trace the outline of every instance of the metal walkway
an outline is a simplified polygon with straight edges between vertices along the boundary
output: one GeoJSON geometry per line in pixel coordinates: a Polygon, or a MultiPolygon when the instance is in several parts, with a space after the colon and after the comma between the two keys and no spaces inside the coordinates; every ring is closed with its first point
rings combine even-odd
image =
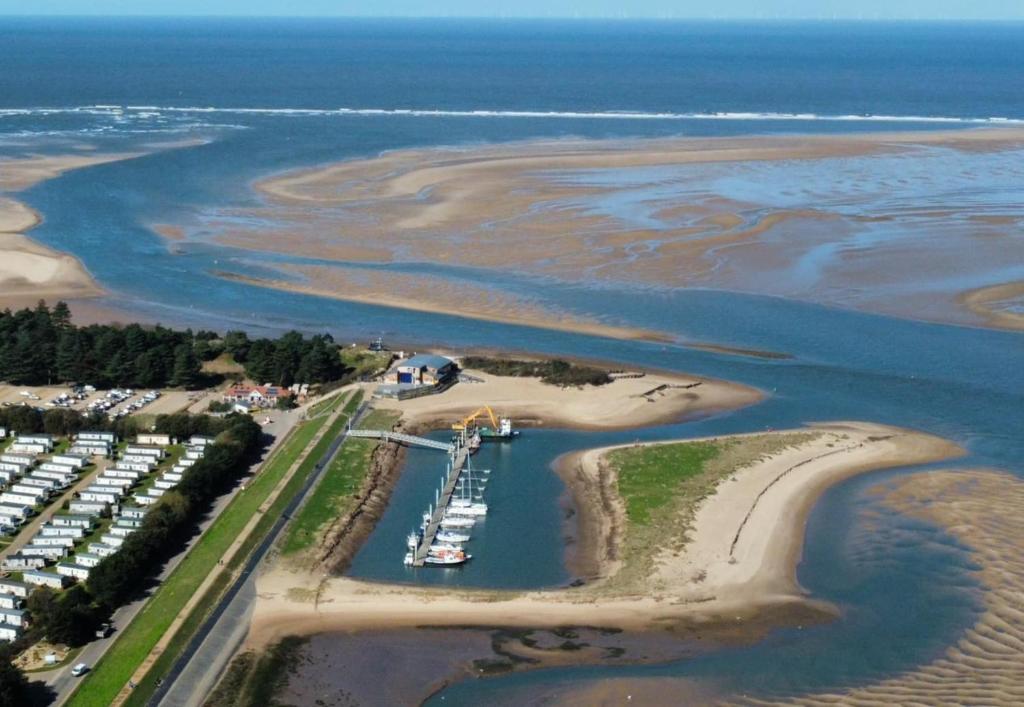
{"type": "Polygon", "coordinates": [[[420,567],[424,565],[441,523],[456,486],[458,480],[469,456],[469,451],[464,447],[459,447],[458,451],[453,453],[449,474],[436,505],[425,528],[422,539],[415,550],[413,558],[413,567],[420,567]]]}
{"type": "Polygon", "coordinates": [[[407,434],[394,432],[386,430],[374,430],[350,429],[347,434],[351,437],[372,438],[381,439],[387,442],[391,441],[443,451],[450,453],[454,452],[455,448],[453,444],[440,442],[430,439],[407,434]]]}

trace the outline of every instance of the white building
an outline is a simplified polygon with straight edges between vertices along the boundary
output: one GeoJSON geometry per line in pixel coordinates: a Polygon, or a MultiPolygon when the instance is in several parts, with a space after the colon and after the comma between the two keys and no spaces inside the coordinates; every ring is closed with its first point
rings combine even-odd
{"type": "Polygon", "coordinates": [[[99,515],[108,508],[108,503],[101,501],[72,500],[69,505],[69,509],[72,514],[95,515],[99,515]]]}
{"type": "Polygon", "coordinates": [[[178,482],[164,479],[165,478],[161,478],[154,481],[154,488],[162,490],[168,490],[176,486],[178,482]]]}
{"type": "Polygon", "coordinates": [[[102,560],[104,558],[96,554],[85,552],[81,552],[76,554],[73,558],[77,564],[90,568],[97,566],[102,560]]]}
{"type": "Polygon", "coordinates": [[[0,505],[0,514],[12,516],[18,516],[25,520],[32,512],[32,506],[24,504],[14,504],[4,503],[0,505]]]}
{"type": "Polygon", "coordinates": [[[24,601],[18,596],[10,594],[2,593],[0,596],[0,607],[13,609],[20,608],[24,601]]]}
{"type": "Polygon", "coordinates": [[[0,461],[0,470],[10,472],[19,475],[26,473],[32,466],[19,461],[0,461]]]}
{"type": "Polygon", "coordinates": [[[7,571],[22,571],[32,569],[37,569],[45,566],[47,559],[41,556],[27,556],[20,553],[20,551],[10,555],[3,560],[2,565],[3,569],[7,571]]]}
{"type": "Polygon", "coordinates": [[[128,506],[122,509],[120,515],[122,519],[132,519],[143,520],[149,509],[128,506]]]}
{"type": "Polygon", "coordinates": [[[50,451],[50,447],[48,445],[38,442],[27,442],[16,440],[8,448],[10,451],[31,454],[44,454],[50,451]]]}
{"type": "Polygon", "coordinates": [[[98,456],[109,457],[111,453],[111,446],[105,442],[97,441],[77,441],[69,450],[69,454],[89,456],[98,456]]]}
{"type": "Polygon", "coordinates": [[[54,560],[64,558],[67,554],[67,547],[56,545],[47,545],[27,544],[20,551],[23,556],[34,556],[54,560]]]}
{"type": "Polygon", "coordinates": [[[138,494],[133,497],[135,503],[141,506],[150,506],[156,503],[159,499],[158,497],[147,495],[149,494],[138,494]]]}
{"type": "Polygon", "coordinates": [[[155,433],[141,433],[137,435],[136,442],[141,445],[148,445],[169,446],[174,444],[175,442],[174,438],[167,434],[155,433]]]}
{"type": "Polygon", "coordinates": [[[37,493],[29,495],[7,491],[0,494],[0,504],[8,505],[33,507],[40,501],[41,495],[37,493]]]}
{"type": "Polygon", "coordinates": [[[31,540],[32,546],[58,546],[68,548],[74,547],[75,542],[75,538],[67,536],[45,535],[38,533],[31,540]]]}
{"type": "Polygon", "coordinates": [[[116,436],[113,432],[101,431],[81,431],[76,436],[76,441],[103,441],[110,445],[116,444],[116,436]]]}
{"type": "Polygon", "coordinates": [[[47,471],[60,472],[70,476],[76,476],[80,467],[55,461],[47,461],[40,464],[40,469],[47,471]]]}
{"type": "Polygon", "coordinates": [[[76,527],[84,529],[91,529],[95,523],[92,517],[88,515],[55,515],[51,517],[50,522],[53,526],[68,527],[76,527]]]}
{"type": "Polygon", "coordinates": [[[102,543],[95,542],[88,545],[88,553],[101,557],[106,557],[115,553],[118,548],[102,543]]]}
{"type": "Polygon", "coordinates": [[[128,470],[148,473],[154,468],[155,463],[149,459],[135,460],[122,459],[118,461],[114,468],[121,470],[128,470]]]}
{"type": "Polygon", "coordinates": [[[94,485],[80,492],[80,500],[114,504],[120,499],[121,495],[116,487],[102,486],[98,486],[94,485]]]}
{"type": "Polygon", "coordinates": [[[21,495],[29,499],[27,502],[33,505],[44,502],[49,497],[49,491],[38,486],[22,480],[12,484],[8,488],[8,492],[12,494],[21,495]]]}
{"type": "Polygon", "coordinates": [[[161,447],[136,444],[128,444],[124,451],[124,456],[135,455],[147,458],[156,459],[162,459],[166,455],[165,450],[161,447]]]}
{"type": "Polygon", "coordinates": [[[62,589],[66,583],[66,579],[62,576],[36,570],[23,572],[24,583],[37,586],[45,586],[58,589],[62,589]]]}
{"type": "Polygon", "coordinates": [[[78,580],[87,580],[89,576],[91,568],[86,566],[69,562],[61,562],[56,565],[56,570],[58,574],[78,580]]]}
{"type": "Polygon", "coordinates": [[[108,469],[104,472],[104,476],[129,480],[135,482],[142,476],[142,472],[134,470],[114,467],[108,469]]]}
{"type": "Polygon", "coordinates": [[[137,531],[137,528],[112,525],[109,529],[109,535],[124,538],[137,531]]]}
{"type": "Polygon", "coordinates": [[[23,627],[25,622],[25,611],[21,609],[8,609],[0,608],[0,622],[19,627],[23,627]]]}
{"type": "Polygon", "coordinates": [[[20,628],[6,624],[0,624],[0,640],[4,640],[14,642],[20,634],[20,628]]]}
{"type": "Polygon", "coordinates": [[[189,446],[198,447],[204,447],[214,443],[215,439],[214,437],[199,435],[193,435],[188,441],[189,446]]]}
{"type": "Polygon", "coordinates": [[[0,578],[0,593],[16,596],[22,599],[26,598],[30,592],[31,588],[28,584],[10,579],[0,578]]]}
{"type": "Polygon", "coordinates": [[[75,526],[63,526],[53,525],[48,523],[40,527],[39,534],[44,536],[53,537],[67,537],[79,539],[84,537],[87,531],[85,527],[75,526]]]}
{"type": "Polygon", "coordinates": [[[87,456],[66,453],[52,455],[51,462],[71,466],[79,470],[89,464],[89,460],[87,456]]]}

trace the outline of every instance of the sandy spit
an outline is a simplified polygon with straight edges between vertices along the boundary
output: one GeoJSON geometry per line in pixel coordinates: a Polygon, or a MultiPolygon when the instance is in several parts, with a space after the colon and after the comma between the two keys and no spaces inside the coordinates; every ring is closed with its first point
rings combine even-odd
{"type": "Polygon", "coordinates": [[[649,373],[640,378],[622,378],[604,386],[587,386],[580,388],[565,388],[547,384],[535,378],[502,377],[470,369],[465,373],[482,381],[478,383],[460,383],[442,394],[403,401],[380,400],[377,407],[402,411],[405,426],[413,429],[446,426],[487,404],[500,416],[509,417],[520,426],[548,426],[581,429],[629,429],[674,422],[684,419],[742,407],[758,402],[764,397],[760,391],[735,383],[699,377],[649,373]]]}
{"type": "Polygon", "coordinates": [[[806,596],[794,580],[807,512],[825,487],[851,475],[874,469],[943,459],[963,452],[955,444],[926,434],[868,423],[834,423],[813,428],[821,432],[810,440],[739,470],[699,507],[694,530],[684,552],[658,557],[657,571],[644,591],[619,595],[601,591],[601,583],[570,589],[521,593],[423,588],[381,584],[272,570],[258,579],[258,599],[248,640],[251,647],[262,647],[286,635],[423,626],[493,626],[548,628],[573,625],[639,630],[670,628],[682,630],[728,624],[734,632],[739,622],[755,620],[765,613],[816,606],[822,612],[829,610],[806,596]]]}

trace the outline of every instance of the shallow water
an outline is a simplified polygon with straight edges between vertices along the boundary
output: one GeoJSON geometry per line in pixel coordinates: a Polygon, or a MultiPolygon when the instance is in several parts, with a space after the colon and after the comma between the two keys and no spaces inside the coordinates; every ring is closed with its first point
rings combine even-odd
{"type": "MultiPolygon", "coordinates": [[[[494,469],[486,497],[495,509],[472,548],[478,556],[461,572],[410,571],[401,566],[405,537],[431,498],[443,465],[437,453],[413,451],[386,515],[351,569],[366,578],[518,588],[558,586],[569,579],[563,564],[561,484],[548,467],[559,453],[613,442],[785,428],[816,420],[861,419],[918,428],[955,440],[970,451],[956,466],[993,466],[1024,475],[1024,335],[921,323],[762,296],[703,290],[673,291],[610,283],[563,284],[543,277],[414,263],[386,267],[482,283],[549,300],[569,312],[671,333],[680,339],[788,353],[791,360],[756,359],[655,343],[620,341],[275,292],[213,277],[216,269],[263,275],[274,262],[311,262],[209,245],[202,230],[214,218],[260,204],[248,182],[271,172],[406,147],[568,136],[609,137],[824,132],[976,126],[992,116],[1024,120],[1024,30],[1020,26],[608,25],[430,23],[188,23],[128,21],[103,25],[6,20],[0,50],[0,153],[64,152],[82,143],[113,151],[196,136],[210,142],[67,174],[21,195],[46,217],[32,237],[78,256],[111,294],[110,303],[167,323],[268,332],[329,330],[345,341],[378,336],[404,343],[496,347],[593,358],[737,380],[770,393],[765,403],[724,416],[626,433],[530,431],[512,445],[485,450],[479,461],[494,469]],[[197,239],[169,248],[147,227],[154,223],[182,223],[197,239]],[[372,113],[374,109],[430,108],[428,113],[372,113]],[[753,115],[710,118],[708,110],[753,115]]],[[[832,488],[811,516],[800,580],[811,592],[844,607],[842,620],[814,629],[779,631],[758,647],[728,650],[676,665],[549,670],[461,684],[443,692],[445,704],[527,700],[577,682],[618,675],[690,677],[725,691],[774,694],[871,679],[929,659],[973,619],[975,603],[962,550],[938,530],[881,512],[864,489],[881,474],[832,488]]],[[[971,156],[971,174],[958,174],[958,162],[936,150],[928,162],[894,156],[880,174],[851,159],[824,193],[812,166],[795,164],[766,165],[743,175],[716,167],[715,186],[738,198],[800,204],[819,199],[865,211],[897,206],[907,192],[940,208],[951,190],[960,203],[991,214],[1020,211],[1019,166],[998,155],[971,156]],[[976,188],[955,190],[967,178],[976,188]]],[[[837,254],[822,244],[769,291],[792,295],[817,279],[837,254]]],[[[856,248],[923,234],[876,223],[851,239],[856,248]]],[[[651,225],[642,194],[598,206],[651,225]]],[[[930,275],[943,282],[974,283],[955,268],[930,275]]],[[[1006,262],[1006,277],[1019,277],[1020,263],[1006,262]]],[[[851,290],[836,297],[865,298],[872,293],[851,290]]]]}

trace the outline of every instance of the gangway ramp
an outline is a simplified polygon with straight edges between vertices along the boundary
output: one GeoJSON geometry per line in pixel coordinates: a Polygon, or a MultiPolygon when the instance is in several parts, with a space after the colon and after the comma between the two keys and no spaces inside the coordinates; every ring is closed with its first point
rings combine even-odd
{"type": "Polygon", "coordinates": [[[392,441],[414,446],[418,446],[453,453],[455,448],[453,444],[441,442],[426,438],[413,435],[385,430],[349,429],[347,434],[352,437],[371,438],[380,439],[386,442],[392,441]]]}

